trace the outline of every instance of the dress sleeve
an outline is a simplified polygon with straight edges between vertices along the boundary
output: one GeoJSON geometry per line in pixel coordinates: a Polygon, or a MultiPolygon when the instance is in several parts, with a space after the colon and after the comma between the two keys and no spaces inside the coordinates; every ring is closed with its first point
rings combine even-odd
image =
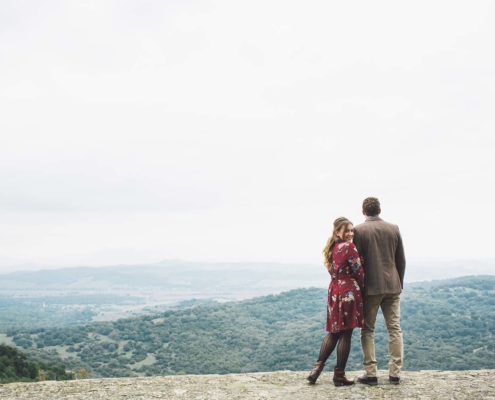
{"type": "Polygon", "coordinates": [[[356,247],[353,243],[349,243],[348,250],[348,262],[351,268],[351,273],[353,277],[357,282],[362,292],[364,289],[364,270],[362,266],[358,251],[356,247]]]}

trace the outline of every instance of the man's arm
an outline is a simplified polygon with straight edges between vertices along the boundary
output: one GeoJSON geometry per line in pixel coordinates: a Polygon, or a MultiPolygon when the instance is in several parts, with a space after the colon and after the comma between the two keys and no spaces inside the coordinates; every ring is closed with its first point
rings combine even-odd
{"type": "Polygon", "coordinates": [[[404,287],[404,279],[406,264],[404,249],[402,240],[401,235],[397,226],[398,234],[398,242],[395,255],[395,260],[396,268],[398,272],[402,288],[404,287]]]}
{"type": "Polygon", "coordinates": [[[362,244],[361,237],[357,230],[354,230],[354,235],[353,242],[356,247],[360,257],[361,263],[364,269],[364,258],[362,244]]]}
{"type": "Polygon", "coordinates": [[[354,233],[353,242],[357,249],[360,255],[361,255],[361,247],[360,236],[357,230],[354,230],[354,233]]]}

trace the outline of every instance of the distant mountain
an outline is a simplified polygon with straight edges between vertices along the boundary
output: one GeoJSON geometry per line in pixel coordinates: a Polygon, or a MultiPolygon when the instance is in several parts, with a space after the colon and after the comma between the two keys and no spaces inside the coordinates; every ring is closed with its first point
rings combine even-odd
{"type": "MultiPolygon", "coordinates": [[[[259,288],[260,293],[275,292],[303,287],[326,287],[330,279],[323,265],[249,262],[241,263],[223,263],[197,262],[178,260],[166,260],[158,263],[131,265],[118,265],[106,267],[77,267],[31,271],[21,271],[0,275],[0,290],[82,290],[101,291],[152,288],[163,290],[203,291],[211,294],[227,290],[256,292],[259,288]]],[[[495,275],[495,259],[471,260],[412,259],[408,264],[406,270],[406,282],[443,279],[474,274],[495,275]]]]}
{"type": "MultiPolygon", "coordinates": [[[[324,334],[327,290],[311,288],[295,290],[239,302],[203,305],[183,310],[173,310],[146,316],[103,323],[95,323],[75,328],[39,329],[29,332],[11,332],[13,342],[28,349],[48,350],[45,354],[60,354],[69,367],[73,362],[85,364],[93,377],[100,376],[109,377],[141,375],[230,373],[284,370],[309,370],[315,362],[324,334]]],[[[405,349],[405,370],[459,370],[495,368],[495,276],[477,276],[442,281],[422,286],[417,284],[406,289],[402,295],[401,310],[405,349]]],[[[387,368],[388,338],[382,317],[378,316],[375,336],[379,368],[387,368]]],[[[359,339],[359,330],[355,330],[348,367],[355,370],[363,368],[359,339]]],[[[334,354],[328,364],[330,370],[335,358],[334,354]]]]}
{"type": "Polygon", "coordinates": [[[51,270],[29,271],[21,271],[2,275],[0,281],[0,290],[100,290],[150,288],[177,290],[194,290],[215,291],[228,289],[233,290],[243,290],[257,288],[276,288],[280,290],[300,287],[319,286],[323,287],[328,284],[328,274],[322,266],[298,264],[262,263],[215,263],[193,262],[178,260],[169,260],[153,264],[131,265],[120,265],[108,267],[79,267],[51,270]]]}
{"type": "Polygon", "coordinates": [[[440,280],[471,275],[495,275],[495,258],[469,259],[435,258],[412,258],[407,260],[406,274],[405,278],[406,282],[413,282],[429,280],[440,280]]]}

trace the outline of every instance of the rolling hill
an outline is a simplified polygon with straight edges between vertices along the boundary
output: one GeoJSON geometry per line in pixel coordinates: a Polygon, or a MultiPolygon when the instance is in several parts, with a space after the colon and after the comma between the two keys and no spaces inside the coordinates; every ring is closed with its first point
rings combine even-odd
{"type": "MultiPolygon", "coordinates": [[[[61,356],[66,365],[73,363],[86,366],[93,376],[109,377],[142,375],[230,373],[284,370],[308,370],[315,361],[324,333],[326,298],[326,289],[311,288],[293,290],[276,295],[271,295],[238,302],[204,305],[134,318],[122,319],[114,322],[98,323],[72,328],[43,329],[27,332],[10,332],[13,342],[28,349],[61,356]]],[[[402,325],[405,347],[405,370],[439,369],[454,370],[495,368],[495,276],[474,276],[413,285],[405,290],[402,297],[402,325]]],[[[386,368],[388,347],[383,319],[379,317],[376,335],[379,368],[386,368]]],[[[348,368],[361,369],[361,356],[358,332],[356,331],[348,368]]]]}

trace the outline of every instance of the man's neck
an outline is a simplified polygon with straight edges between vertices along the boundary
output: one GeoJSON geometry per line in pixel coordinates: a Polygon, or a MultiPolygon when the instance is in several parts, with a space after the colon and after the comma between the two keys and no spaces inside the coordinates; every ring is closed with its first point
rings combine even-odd
{"type": "Polygon", "coordinates": [[[378,218],[379,218],[379,215],[370,216],[366,215],[366,219],[365,222],[371,219],[378,218]]]}

